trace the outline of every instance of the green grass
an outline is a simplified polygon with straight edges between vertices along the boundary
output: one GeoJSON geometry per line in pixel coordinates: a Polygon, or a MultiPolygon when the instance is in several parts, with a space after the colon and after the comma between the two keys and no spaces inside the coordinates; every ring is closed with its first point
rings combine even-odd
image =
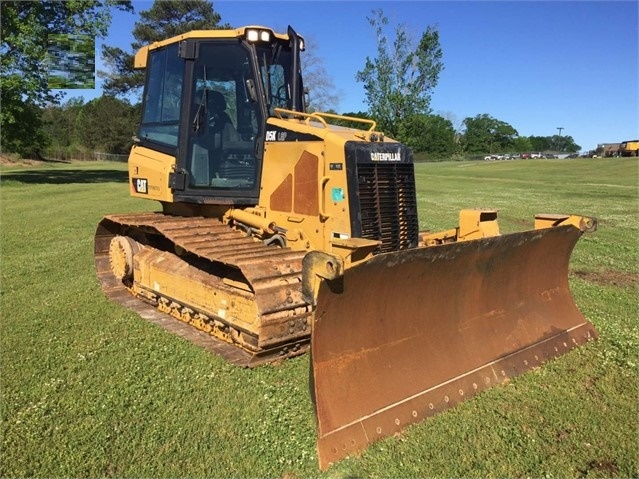
{"type": "Polygon", "coordinates": [[[307,385],[309,356],[251,370],[233,368],[218,358],[146,322],[103,297],[93,272],[92,241],[95,226],[104,214],[158,209],[154,203],[129,198],[124,165],[100,163],[2,168],[0,193],[1,259],[1,384],[2,452],[0,470],[3,477],[504,477],[638,477],[639,471],[637,440],[639,430],[637,369],[639,335],[637,329],[638,205],[637,159],[567,160],[417,164],[420,227],[435,230],[455,226],[458,209],[469,207],[499,207],[502,232],[525,229],[537,212],[589,214],[600,218],[599,231],[581,238],[572,257],[570,282],[576,302],[600,333],[600,339],[403,432],[371,446],[361,457],[347,459],[320,474],[315,453],[315,423],[307,385]]]}

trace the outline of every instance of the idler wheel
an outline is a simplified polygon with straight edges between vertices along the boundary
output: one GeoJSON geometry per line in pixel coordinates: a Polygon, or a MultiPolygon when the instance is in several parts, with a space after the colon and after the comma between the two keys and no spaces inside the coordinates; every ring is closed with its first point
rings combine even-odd
{"type": "Polygon", "coordinates": [[[112,272],[116,278],[124,282],[131,282],[133,278],[133,257],[140,249],[140,244],[128,237],[118,235],[111,239],[109,247],[109,260],[112,272]]]}

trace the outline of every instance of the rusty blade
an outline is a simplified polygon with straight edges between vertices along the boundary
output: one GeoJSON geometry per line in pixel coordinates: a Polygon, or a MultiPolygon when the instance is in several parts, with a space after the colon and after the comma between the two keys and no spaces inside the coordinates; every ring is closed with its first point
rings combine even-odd
{"type": "Polygon", "coordinates": [[[326,282],[320,286],[312,338],[312,380],[318,425],[318,448],[320,467],[325,470],[330,463],[362,450],[371,442],[395,433],[407,425],[448,408],[480,391],[536,366],[596,336],[594,328],[577,309],[568,287],[568,263],[573,248],[582,233],[576,227],[564,226],[473,241],[380,255],[347,271],[343,279],[343,292],[326,282]]]}

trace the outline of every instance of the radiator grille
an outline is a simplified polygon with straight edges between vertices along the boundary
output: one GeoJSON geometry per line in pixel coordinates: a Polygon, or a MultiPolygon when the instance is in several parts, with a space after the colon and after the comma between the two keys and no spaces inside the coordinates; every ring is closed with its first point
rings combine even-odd
{"type": "Polygon", "coordinates": [[[362,237],[382,241],[382,245],[375,251],[376,254],[417,247],[418,238],[418,221],[413,163],[361,163],[357,165],[362,237]]]}

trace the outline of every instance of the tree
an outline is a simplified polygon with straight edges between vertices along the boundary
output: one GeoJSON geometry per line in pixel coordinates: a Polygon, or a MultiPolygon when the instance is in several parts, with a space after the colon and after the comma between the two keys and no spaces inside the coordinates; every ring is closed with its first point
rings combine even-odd
{"type": "Polygon", "coordinates": [[[528,137],[532,148],[530,149],[533,151],[547,151],[551,150],[552,146],[551,144],[550,137],[538,136],[532,136],[532,135],[528,137]]]}
{"type": "Polygon", "coordinates": [[[581,146],[575,143],[575,140],[570,135],[561,136],[558,140],[558,151],[562,152],[575,153],[581,151],[581,146]]]}
{"type": "Polygon", "coordinates": [[[465,129],[463,136],[463,140],[464,148],[467,153],[485,153],[504,152],[512,149],[514,139],[518,136],[518,131],[509,124],[505,122],[494,118],[487,114],[480,114],[473,117],[464,118],[463,125],[465,129]]]}
{"type": "Polygon", "coordinates": [[[105,79],[102,90],[107,94],[118,96],[130,93],[139,95],[144,82],[144,72],[133,68],[135,53],[143,46],[194,30],[219,29],[227,29],[232,28],[227,24],[220,25],[221,17],[213,8],[213,4],[205,0],[155,0],[151,8],[140,12],[140,20],[135,23],[133,34],[135,40],[131,45],[132,52],[128,53],[117,47],[103,46],[102,55],[109,71],[99,71],[98,75],[105,79]]]}
{"type": "Polygon", "coordinates": [[[401,123],[400,136],[404,142],[416,152],[420,152],[427,153],[430,157],[441,158],[449,157],[454,153],[455,147],[455,130],[451,121],[438,115],[414,115],[401,123]]]}
{"type": "Polygon", "coordinates": [[[49,84],[49,65],[46,60],[51,40],[55,35],[105,37],[111,18],[110,7],[126,10],[133,10],[129,1],[112,0],[42,1],[4,1],[0,2],[1,29],[0,58],[0,123],[2,150],[26,155],[35,154],[47,144],[41,129],[40,107],[60,101],[61,95],[54,92],[54,85],[49,84]]]}
{"type": "Polygon", "coordinates": [[[132,138],[135,133],[138,117],[137,107],[132,107],[128,101],[119,99],[112,96],[104,95],[87,103],[76,117],[76,136],[82,146],[90,150],[99,150],[107,153],[120,154],[128,153],[132,145],[132,138]]]}
{"type": "Polygon", "coordinates": [[[2,86],[2,108],[0,112],[1,123],[0,130],[0,150],[4,153],[16,153],[21,157],[39,157],[42,150],[48,146],[49,140],[42,129],[41,108],[24,100],[15,90],[2,86]]]}
{"type": "Polygon", "coordinates": [[[305,50],[302,52],[301,59],[305,87],[309,90],[309,111],[325,111],[334,110],[338,106],[340,94],[338,92],[331,77],[325,69],[323,61],[317,54],[318,49],[313,38],[305,38],[305,50]]]}
{"type": "Polygon", "coordinates": [[[529,138],[520,136],[514,139],[512,145],[512,152],[528,152],[533,150],[533,148],[529,138]]]}
{"type": "Polygon", "coordinates": [[[576,144],[572,136],[568,135],[554,135],[549,138],[549,142],[552,146],[552,150],[559,152],[575,153],[581,151],[581,146],[576,144]]]}
{"type": "MultiPolygon", "coordinates": [[[[358,129],[367,128],[370,124],[365,122],[361,122],[356,120],[340,119],[330,119],[331,123],[336,125],[345,127],[358,129]]],[[[361,112],[348,112],[339,114],[340,116],[354,118],[359,118],[367,120],[373,120],[368,113],[359,111],[361,112]]],[[[331,109],[329,109],[324,112],[332,114],[338,114],[337,112],[331,109]]]]}
{"type": "Polygon", "coordinates": [[[430,100],[432,92],[437,84],[440,72],[443,68],[442,55],[438,30],[432,26],[428,26],[416,46],[412,40],[405,24],[396,25],[392,35],[388,33],[389,19],[379,10],[374,10],[371,17],[367,17],[376,34],[377,44],[377,57],[373,58],[367,57],[364,69],[357,72],[356,79],[364,84],[370,114],[378,121],[380,128],[390,136],[397,136],[401,128],[401,122],[415,115],[430,113],[430,100]]]}
{"type": "Polygon", "coordinates": [[[84,102],[82,98],[71,98],[61,105],[50,105],[42,110],[43,131],[48,137],[50,144],[50,149],[57,151],[67,151],[76,141],[76,130],[75,132],[76,118],[81,112],[84,106],[84,102]]]}
{"type": "Polygon", "coordinates": [[[554,135],[550,136],[528,136],[531,146],[530,150],[535,151],[552,151],[573,153],[581,150],[581,146],[576,144],[573,138],[569,135],[560,136],[558,135],[554,135]]]}

